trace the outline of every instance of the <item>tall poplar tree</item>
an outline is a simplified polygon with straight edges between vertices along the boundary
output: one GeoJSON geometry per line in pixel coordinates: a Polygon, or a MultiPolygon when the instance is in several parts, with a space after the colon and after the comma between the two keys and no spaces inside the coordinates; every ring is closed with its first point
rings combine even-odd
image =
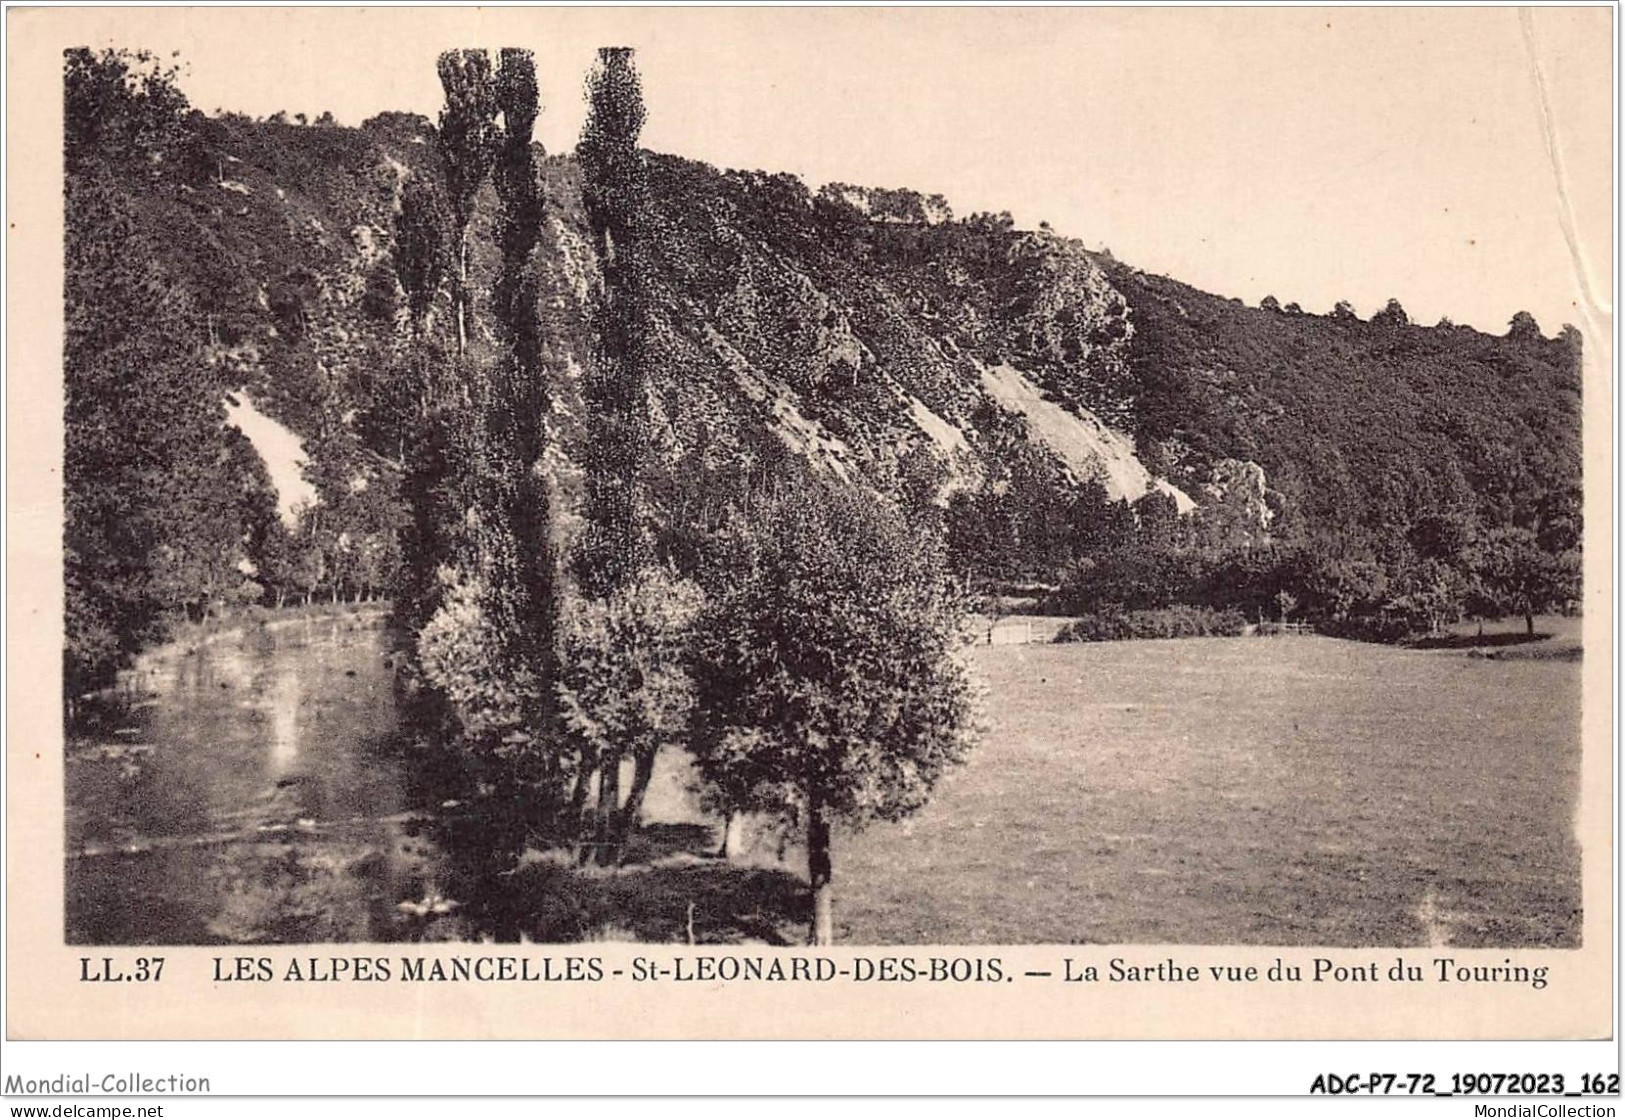
{"type": "Polygon", "coordinates": [[[434,327],[433,310],[447,270],[449,218],[435,188],[414,177],[403,184],[397,217],[393,262],[408,310],[408,336],[399,367],[410,403],[402,422],[402,488],[409,514],[401,532],[403,575],[395,613],[409,632],[416,633],[438,607],[438,567],[451,556],[454,528],[460,515],[456,501],[453,444],[458,424],[449,411],[454,394],[449,392],[446,356],[434,327]]]}
{"type": "Polygon", "coordinates": [[[459,355],[466,351],[469,331],[469,258],[468,231],[479,191],[489,176],[500,138],[495,119],[498,107],[489,58],[484,50],[466,49],[443,52],[439,57],[438,70],[446,100],[439,119],[439,148],[453,216],[452,238],[455,266],[454,291],[459,355]]]}
{"type": "MultiPolygon", "coordinates": [[[[583,454],[585,477],[584,528],[575,567],[582,592],[590,599],[605,600],[633,585],[653,555],[642,490],[649,435],[649,297],[647,271],[648,171],[638,143],[645,116],[641,85],[629,47],[601,48],[598,63],[587,79],[589,113],[578,146],[584,208],[603,279],[591,316],[597,352],[583,383],[583,394],[596,433],[583,454]]],[[[597,759],[599,782],[595,832],[600,862],[611,863],[629,822],[620,812],[620,769],[624,746],[606,742],[597,759]]],[[[652,759],[638,758],[637,766],[652,766],[652,759]]]]}
{"type": "Polygon", "coordinates": [[[638,141],[645,118],[641,84],[628,47],[601,48],[597,65],[588,78],[589,113],[577,150],[582,173],[583,205],[603,276],[592,316],[597,353],[582,385],[596,433],[585,454],[587,526],[578,568],[583,592],[598,599],[627,584],[651,557],[641,486],[648,445],[649,301],[647,270],[648,172],[638,141]]]}
{"type": "MultiPolygon", "coordinates": [[[[549,407],[538,306],[539,292],[535,256],[544,214],[531,134],[540,109],[533,55],[528,49],[504,48],[493,91],[503,119],[493,178],[501,205],[498,229],[501,264],[493,299],[500,351],[482,397],[482,449],[481,554],[486,618],[501,642],[499,669],[520,698],[524,730],[534,743],[545,734],[551,708],[554,669],[555,565],[550,533],[550,494],[541,466],[547,440],[546,418],[549,407]]],[[[557,777],[556,757],[543,749],[546,774],[557,777]]]]}

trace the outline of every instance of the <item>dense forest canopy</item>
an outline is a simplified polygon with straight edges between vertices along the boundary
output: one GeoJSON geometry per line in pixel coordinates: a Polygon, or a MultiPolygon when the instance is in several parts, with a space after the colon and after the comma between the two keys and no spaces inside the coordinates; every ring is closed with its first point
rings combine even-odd
{"type": "MultiPolygon", "coordinates": [[[[1054,608],[1083,614],[1185,605],[1300,616],[1349,633],[1392,638],[1457,616],[1534,612],[1576,597],[1580,539],[1580,339],[1571,327],[1550,338],[1525,314],[1501,334],[1411,323],[1397,302],[1364,322],[1345,307],[1317,316],[1269,298],[1257,309],[1134,269],[1047,229],[1018,230],[1006,214],[955,216],[944,198],[837,183],[815,191],[791,175],[732,170],[642,150],[606,102],[604,131],[577,155],[544,154],[496,101],[469,110],[491,125],[480,174],[458,179],[444,154],[466,123],[385,112],[356,128],[192,110],[169,63],[147,55],[73,50],[66,57],[67,687],[92,688],[177,619],[325,597],[396,596],[431,614],[444,590],[421,557],[445,554],[422,510],[493,502],[522,555],[572,555],[573,541],[629,532],[638,559],[702,581],[726,548],[730,518],[789,476],[862,488],[899,505],[917,532],[940,539],[959,579],[990,596],[1017,583],[1048,588],[1054,608]],[[225,419],[227,395],[243,394],[302,439],[317,500],[286,523],[254,449],[225,419]],[[445,487],[421,467],[428,454],[448,463],[479,455],[506,489],[484,495],[445,487]],[[475,438],[465,421],[490,400],[506,401],[506,424],[475,438]],[[598,425],[617,393],[650,403],[615,430],[598,425]],[[584,189],[584,174],[637,183],[635,199],[584,189]],[[535,454],[545,486],[516,466],[535,454]]],[[[484,575],[519,596],[542,593],[522,557],[484,575]]],[[[516,123],[525,116],[523,82],[499,88],[516,123]]],[[[628,569],[599,590],[630,587],[642,577],[628,569]]]]}

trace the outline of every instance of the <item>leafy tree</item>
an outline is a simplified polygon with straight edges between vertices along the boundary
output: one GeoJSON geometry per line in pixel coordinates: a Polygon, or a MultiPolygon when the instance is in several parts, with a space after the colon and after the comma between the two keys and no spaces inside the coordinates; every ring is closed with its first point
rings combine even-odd
{"type": "MultiPolygon", "coordinates": [[[[1155,609],[1185,600],[1199,584],[1203,569],[1200,558],[1191,551],[1161,548],[1136,541],[1131,544],[1091,558],[1083,558],[1068,576],[1056,596],[1057,603],[1072,611],[1086,613],[1120,609],[1135,610],[1155,609]]],[[[1232,602],[1214,602],[1207,605],[1233,606],[1232,602]]]]}
{"type": "Polygon", "coordinates": [[[140,224],[141,214],[130,201],[131,182],[151,179],[153,166],[171,166],[189,148],[191,113],[173,82],[174,72],[146,54],[70,50],[65,59],[65,451],[65,684],[69,696],[105,681],[133,652],[162,633],[168,618],[184,614],[197,619],[251,591],[243,585],[248,543],[263,508],[253,501],[243,448],[227,440],[222,386],[204,351],[205,326],[190,292],[161,263],[162,253],[140,224]]]}
{"type": "Polygon", "coordinates": [[[1275,600],[1279,613],[1280,620],[1283,624],[1287,623],[1292,612],[1297,609],[1299,603],[1297,597],[1288,591],[1283,590],[1276,593],[1275,600]]]}
{"type": "Polygon", "coordinates": [[[1021,566],[1014,515],[1000,495],[985,487],[958,490],[951,495],[946,512],[944,537],[952,568],[963,581],[977,611],[988,618],[990,630],[1005,612],[1004,593],[1007,583],[1016,576],[1021,566]]]}
{"type": "Polygon", "coordinates": [[[1477,536],[1477,521],[1469,510],[1457,507],[1425,513],[1410,523],[1408,537],[1411,545],[1421,557],[1435,559],[1459,568],[1465,567],[1477,536]]]}
{"type": "Polygon", "coordinates": [[[1544,337],[1538,323],[1532,315],[1526,311],[1519,311],[1511,319],[1507,335],[1509,339],[1520,341],[1542,341],[1544,337]]]}
{"type": "Polygon", "coordinates": [[[1152,549],[1170,550],[1179,547],[1184,533],[1184,527],[1175,498],[1160,490],[1152,489],[1131,504],[1138,523],[1137,536],[1142,544],[1152,549]]]}
{"type": "MultiPolygon", "coordinates": [[[[472,537],[486,519],[479,500],[485,475],[479,375],[468,353],[471,319],[469,228],[479,193],[489,175],[500,139],[496,118],[499,108],[489,57],[484,50],[465,49],[442,52],[436,64],[445,99],[435,137],[447,196],[444,210],[432,186],[414,179],[403,184],[394,265],[408,304],[411,339],[405,362],[407,381],[416,395],[415,421],[406,456],[403,491],[410,513],[403,531],[404,609],[397,612],[414,635],[427,679],[444,690],[456,687],[445,658],[424,659],[429,625],[438,621],[434,634],[437,649],[453,648],[451,633],[461,626],[485,626],[458,639],[483,652],[499,631],[476,609],[486,584],[479,569],[479,545],[472,537]],[[448,259],[454,312],[453,357],[444,354],[432,329],[433,307],[448,259]]],[[[471,726],[486,726],[486,716],[476,715],[471,726]]],[[[492,672],[501,666],[488,659],[492,672]]]]}
{"type": "Polygon", "coordinates": [[[588,782],[600,759],[618,761],[629,754],[634,762],[634,777],[623,806],[600,805],[600,811],[616,813],[614,820],[600,822],[596,840],[619,848],[638,821],[660,748],[685,742],[693,708],[693,687],[685,663],[686,645],[704,599],[697,585],[655,566],[601,600],[573,602],[561,630],[561,672],[558,688],[565,726],[580,745],[581,764],[571,805],[578,815],[585,804],[588,782]]]}
{"type": "MultiPolygon", "coordinates": [[[[594,356],[583,378],[582,393],[596,436],[583,449],[585,523],[577,548],[575,568],[584,596],[607,603],[632,582],[654,554],[647,504],[651,355],[650,259],[647,246],[649,194],[646,161],[637,144],[646,113],[631,48],[603,48],[587,82],[588,114],[576,151],[582,174],[582,202],[603,280],[590,309],[594,356]]],[[[597,822],[598,856],[606,864],[614,857],[613,835],[619,810],[621,749],[611,745],[596,756],[599,769],[597,822]]]]}
{"type": "Polygon", "coordinates": [[[1074,562],[1126,547],[1133,542],[1139,530],[1139,524],[1130,503],[1112,500],[1102,483],[1097,480],[1089,480],[1078,487],[1069,515],[1068,541],[1070,554],[1074,562]]]}
{"type": "Polygon", "coordinates": [[[1564,605],[1580,595],[1580,567],[1578,553],[1571,551],[1556,555],[1541,548],[1535,534],[1528,529],[1513,527],[1491,531],[1478,545],[1475,566],[1477,576],[1489,603],[1499,613],[1520,614],[1525,618],[1527,634],[1534,635],[1534,614],[1564,605]]]}
{"type": "Polygon", "coordinates": [[[1387,578],[1383,568],[1373,560],[1355,556],[1323,555],[1308,571],[1303,585],[1307,602],[1319,617],[1337,627],[1353,619],[1376,614],[1388,597],[1387,578]]]}
{"type": "Polygon", "coordinates": [[[875,474],[880,489],[895,498],[914,520],[926,531],[938,532],[942,530],[943,505],[942,496],[950,476],[944,458],[930,446],[917,445],[905,449],[890,451],[876,463],[875,474]]]}
{"type": "Polygon", "coordinates": [[[1410,321],[1408,315],[1398,300],[1390,297],[1382,310],[1373,315],[1371,321],[1373,325],[1384,327],[1401,327],[1409,325],[1410,321]]]}
{"type": "Polygon", "coordinates": [[[946,577],[939,548],[918,538],[893,504],[854,489],[809,485],[772,496],[736,534],[744,571],[711,599],[695,628],[696,754],[703,775],[737,807],[777,813],[805,828],[814,907],[810,939],[820,945],[833,940],[831,826],[903,818],[924,804],[940,775],[963,758],[971,743],[973,697],[962,661],[964,609],[946,577]]]}
{"type": "Polygon", "coordinates": [[[437,190],[415,174],[402,184],[392,263],[406,300],[408,323],[406,347],[398,359],[391,397],[380,403],[390,414],[380,418],[385,431],[394,428],[403,474],[401,491],[408,512],[400,532],[402,578],[394,610],[408,632],[416,634],[438,607],[443,586],[438,569],[454,557],[466,507],[457,477],[468,460],[466,412],[434,324],[433,311],[446,273],[451,220],[437,190]]]}
{"type": "Polygon", "coordinates": [[[181,69],[148,51],[103,50],[97,53],[83,47],[65,50],[64,148],[70,179],[92,163],[117,163],[125,172],[144,179],[166,174],[177,160],[195,158],[196,134],[189,125],[193,111],[177,83],[181,69]]]}
{"type": "Polygon", "coordinates": [[[413,175],[402,184],[400,206],[396,223],[393,262],[415,328],[421,333],[446,273],[448,219],[439,193],[425,180],[413,175]]]}
{"type": "MultiPolygon", "coordinates": [[[[415,630],[418,661],[433,698],[446,702],[447,728],[469,763],[483,772],[482,812],[507,823],[487,833],[498,846],[555,838],[569,774],[556,723],[556,594],[551,497],[546,469],[548,394],[536,251],[546,219],[531,133],[540,110],[533,56],[526,49],[504,48],[494,76],[484,51],[447,52],[439,62],[447,100],[439,132],[458,264],[454,290],[460,313],[450,376],[426,377],[421,438],[413,448],[405,482],[413,519],[404,539],[419,603],[408,622],[415,630]],[[492,288],[490,334],[495,347],[468,350],[474,324],[469,288],[469,221],[486,176],[493,177],[498,206],[495,227],[499,258],[492,288]]],[[[417,306],[432,309],[439,224],[432,201],[425,195],[403,241],[402,287],[423,294],[417,306]]],[[[420,324],[415,349],[434,340],[420,324]]],[[[490,854],[510,861],[518,852],[511,847],[490,854]]],[[[428,371],[439,356],[431,347],[428,371]]]]}
{"type": "Polygon", "coordinates": [[[290,595],[302,595],[299,567],[298,540],[281,520],[277,519],[267,527],[257,550],[255,560],[260,580],[275,607],[280,608],[287,603],[290,595]]]}
{"type": "Polygon", "coordinates": [[[1386,612],[1412,620],[1413,629],[1424,623],[1427,633],[1438,633],[1444,625],[1459,620],[1471,592],[1467,579],[1458,568],[1435,559],[1423,559],[1417,563],[1403,570],[1392,585],[1393,596],[1384,606],[1386,612]]]}
{"type": "Polygon", "coordinates": [[[503,658],[503,637],[487,614],[484,589],[477,576],[456,578],[447,570],[447,586],[440,606],[417,633],[417,657],[425,676],[451,704],[464,733],[472,743],[493,743],[523,722],[522,698],[514,688],[514,678],[503,658]]]}
{"type": "Polygon", "coordinates": [[[493,294],[496,335],[501,348],[481,402],[483,482],[488,489],[480,504],[489,522],[485,561],[490,581],[504,599],[496,613],[515,638],[515,655],[545,672],[552,644],[554,569],[548,487],[540,469],[547,449],[546,417],[551,406],[543,360],[536,253],[545,210],[532,147],[532,133],[540,108],[533,55],[527,49],[503,48],[493,93],[503,118],[494,176],[499,202],[498,237],[501,259],[493,294]]]}
{"type": "Polygon", "coordinates": [[[1573,366],[1576,370],[1580,369],[1583,347],[1583,338],[1578,329],[1571,324],[1565,323],[1558,335],[1558,340],[1570,354],[1573,366]]]}

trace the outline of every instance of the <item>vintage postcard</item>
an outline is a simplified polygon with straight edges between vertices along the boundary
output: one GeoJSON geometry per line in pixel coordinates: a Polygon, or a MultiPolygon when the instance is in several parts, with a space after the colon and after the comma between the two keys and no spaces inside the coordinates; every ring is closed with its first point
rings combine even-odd
{"type": "Polygon", "coordinates": [[[1612,1021],[1612,20],[1612,8],[165,9],[8,11],[6,1035],[16,1039],[1541,1039],[1606,1037],[1612,1021]]]}

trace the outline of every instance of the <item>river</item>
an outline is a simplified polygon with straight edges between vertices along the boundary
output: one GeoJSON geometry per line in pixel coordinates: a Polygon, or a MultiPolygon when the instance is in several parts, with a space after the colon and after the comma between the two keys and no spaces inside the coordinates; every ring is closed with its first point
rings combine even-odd
{"type": "Polygon", "coordinates": [[[415,787],[400,739],[385,614],[376,609],[333,618],[285,620],[217,634],[204,643],[172,646],[145,658],[128,677],[121,698],[67,740],[66,933],[70,944],[205,944],[405,940],[421,938],[434,918],[443,881],[438,851],[422,834],[439,801],[433,792],[415,787]]]}

